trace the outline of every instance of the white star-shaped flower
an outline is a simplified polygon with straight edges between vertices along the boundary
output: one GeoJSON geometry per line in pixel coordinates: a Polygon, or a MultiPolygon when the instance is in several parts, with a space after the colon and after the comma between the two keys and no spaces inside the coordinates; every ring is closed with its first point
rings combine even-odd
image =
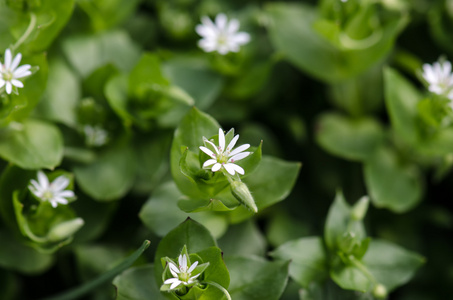
{"type": "Polygon", "coordinates": [[[56,208],[58,204],[68,204],[68,200],[65,198],[71,198],[75,196],[74,192],[70,190],[64,190],[69,184],[69,179],[64,176],[57,177],[54,181],[50,183],[46,175],[42,171],[38,171],[37,175],[38,181],[32,179],[30,182],[29,189],[32,193],[43,201],[47,201],[51,203],[52,207],[56,208]]]}
{"type": "Polygon", "coordinates": [[[198,261],[196,261],[188,267],[188,259],[186,254],[181,254],[183,255],[179,255],[178,262],[179,266],[177,266],[173,262],[169,262],[169,267],[170,271],[174,278],[170,278],[164,281],[164,284],[171,284],[169,288],[171,291],[177,287],[181,284],[188,286],[196,282],[195,279],[201,275],[201,273],[191,276],[191,274],[198,265],[198,261]]]}
{"type": "Polygon", "coordinates": [[[449,61],[439,61],[432,64],[434,65],[426,64],[423,65],[423,73],[422,75],[429,85],[428,90],[436,94],[447,96],[451,100],[453,100],[453,81],[452,66],[449,61]]]}
{"type": "Polygon", "coordinates": [[[202,38],[198,43],[199,47],[203,49],[206,52],[211,52],[216,51],[221,54],[224,55],[230,52],[238,52],[241,45],[247,44],[250,40],[250,35],[245,32],[238,32],[240,24],[238,20],[234,19],[228,20],[225,14],[220,13],[216,16],[214,24],[207,16],[203,16],[201,19],[202,24],[197,25],[195,29],[196,31],[202,38]]]}
{"type": "Polygon", "coordinates": [[[233,150],[234,147],[240,135],[235,135],[226,148],[225,147],[225,136],[223,130],[219,127],[218,141],[219,139],[219,146],[217,146],[212,142],[203,137],[203,139],[205,146],[199,146],[200,150],[202,151],[212,158],[207,160],[203,164],[203,168],[210,167],[213,172],[219,171],[222,167],[230,174],[234,176],[236,172],[242,175],[244,175],[245,172],[243,168],[233,163],[245,158],[251,154],[251,152],[242,152],[246,150],[251,146],[249,144],[245,144],[240,146],[233,150]],[[211,146],[215,151],[210,150],[207,146],[211,146]]]}
{"type": "Polygon", "coordinates": [[[32,73],[30,70],[31,66],[27,64],[22,66],[18,67],[22,57],[21,53],[19,53],[13,58],[10,49],[6,49],[4,57],[4,64],[0,64],[0,89],[5,85],[6,93],[11,94],[13,86],[20,88],[24,87],[23,83],[19,79],[31,75],[32,73]]]}
{"type": "Polygon", "coordinates": [[[108,132],[102,128],[98,126],[84,125],[83,129],[85,136],[85,142],[88,146],[99,147],[107,143],[108,137],[108,132]]]}

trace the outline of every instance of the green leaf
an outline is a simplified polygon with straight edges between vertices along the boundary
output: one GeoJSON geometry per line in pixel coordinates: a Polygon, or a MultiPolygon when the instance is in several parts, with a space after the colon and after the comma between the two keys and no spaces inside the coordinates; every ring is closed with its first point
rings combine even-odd
{"type": "Polygon", "coordinates": [[[189,218],[167,234],[160,242],[157,248],[154,262],[155,268],[155,277],[159,287],[163,284],[162,277],[163,268],[161,262],[161,258],[164,257],[177,258],[185,245],[186,245],[188,253],[196,253],[210,247],[216,246],[216,242],[210,233],[205,227],[189,218]]]}
{"type": "Polygon", "coordinates": [[[133,253],[128,257],[123,260],[110,270],[95,278],[79,286],[62,293],[55,296],[46,298],[50,300],[65,300],[78,299],[83,296],[105,283],[109,282],[119,274],[130,267],[150,245],[150,241],[145,240],[140,248],[139,248],[133,253]]]}
{"type": "Polygon", "coordinates": [[[179,191],[174,182],[166,182],[155,189],[152,195],[140,210],[139,217],[145,225],[159,236],[164,236],[188,217],[195,218],[209,230],[213,236],[218,237],[223,235],[227,228],[228,224],[226,216],[221,214],[208,212],[201,212],[194,214],[188,214],[177,208],[178,200],[183,196],[179,191]]]}
{"type": "Polygon", "coordinates": [[[76,111],[77,103],[81,96],[81,92],[78,79],[71,69],[61,56],[56,56],[49,61],[49,74],[46,91],[36,109],[37,115],[53,121],[60,122],[74,128],[77,122],[76,115],[76,111]]]}
{"type": "Polygon", "coordinates": [[[262,234],[259,230],[254,222],[249,220],[242,223],[230,226],[228,230],[224,236],[220,239],[218,241],[219,246],[222,250],[225,256],[244,255],[251,255],[264,256],[266,251],[266,241],[262,234]]]}
{"type": "Polygon", "coordinates": [[[353,119],[334,113],[326,113],[319,117],[316,127],[317,142],[327,151],[333,154],[350,160],[361,161],[365,160],[372,155],[375,150],[383,141],[384,136],[381,124],[370,118],[361,118],[353,119]]]}
{"type": "Polygon", "coordinates": [[[335,199],[329,210],[325,226],[324,235],[325,243],[330,250],[334,252],[341,250],[347,252],[342,242],[346,240],[348,234],[349,234],[358,240],[365,238],[366,234],[362,221],[356,221],[351,216],[351,207],[347,203],[342,193],[341,192],[337,192],[335,199]]]}
{"type": "MultiPolygon", "coordinates": [[[[113,284],[116,288],[116,300],[146,300],[150,299],[157,300],[167,299],[160,293],[160,290],[156,283],[154,275],[154,265],[147,265],[131,268],[127,270],[115,277],[113,284]]],[[[178,299],[175,296],[174,299],[178,299]]]]}
{"type": "Polygon", "coordinates": [[[285,243],[269,254],[275,258],[281,260],[291,259],[291,263],[289,266],[289,273],[292,279],[293,279],[303,287],[307,288],[313,282],[320,282],[325,280],[328,276],[328,261],[327,256],[322,239],[318,237],[307,237],[285,243]]]}
{"type": "Polygon", "coordinates": [[[0,144],[0,156],[6,160],[11,162],[25,169],[37,169],[46,168],[53,169],[61,163],[63,152],[63,140],[60,132],[57,127],[46,122],[30,119],[28,119],[16,129],[11,129],[5,130],[1,133],[0,144]]]}
{"type": "Polygon", "coordinates": [[[140,53],[137,47],[129,37],[126,32],[119,30],[115,31],[110,31],[94,35],[85,35],[71,36],[63,41],[63,49],[70,63],[83,78],[89,76],[92,72],[100,67],[110,63],[117,67],[120,71],[129,72],[138,60],[140,53]]]}
{"type": "MultiPolygon", "coordinates": [[[[383,21],[381,27],[375,29],[371,36],[363,39],[354,39],[344,32],[339,33],[337,41],[333,42],[315,30],[314,25],[320,19],[316,8],[297,3],[270,3],[265,8],[270,19],[269,30],[271,40],[275,47],[284,54],[289,61],[304,71],[317,78],[329,82],[333,82],[355,76],[364,71],[384,57],[390,50],[394,40],[407,21],[407,17],[395,14],[383,21]]],[[[328,29],[329,35],[335,33],[328,29]]]]}
{"type": "Polygon", "coordinates": [[[420,172],[416,165],[403,162],[397,156],[390,148],[380,148],[372,158],[365,163],[364,168],[365,182],[372,202],[375,206],[389,209],[395,212],[401,213],[409,210],[418,204],[423,193],[423,183],[420,172]]]}
{"type": "Polygon", "coordinates": [[[137,63],[132,70],[129,76],[129,94],[134,95],[139,98],[144,97],[147,91],[154,86],[168,86],[169,84],[168,80],[164,78],[162,74],[160,65],[160,61],[157,55],[150,53],[144,53],[141,57],[137,63]]]}
{"type": "Polygon", "coordinates": [[[126,141],[121,141],[99,153],[98,159],[91,164],[75,166],[73,170],[76,177],[77,182],[85,192],[96,200],[105,201],[115,200],[125,195],[132,186],[136,168],[134,156],[132,149],[126,141]]]}
{"type": "Polygon", "coordinates": [[[388,291],[391,291],[397,287],[407,283],[414,275],[417,269],[423,265],[425,261],[423,257],[410,251],[406,250],[401,247],[384,240],[372,240],[368,250],[363,259],[364,264],[365,264],[378,282],[386,287],[388,291]]]}
{"type": "Polygon", "coordinates": [[[342,289],[355,290],[363,292],[367,292],[373,288],[373,281],[369,278],[359,269],[352,265],[342,265],[344,264],[335,266],[331,271],[330,274],[332,278],[342,289]]]}
{"type": "Polygon", "coordinates": [[[181,122],[175,132],[171,150],[171,170],[174,181],[183,194],[193,198],[204,198],[204,192],[200,191],[195,182],[188,179],[180,170],[180,160],[187,147],[191,152],[196,153],[200,151],[198,147],[203,145],[203,136],[208,138],[216,134],[220,126],[213,118],[194,107],[188,113],[181,122]],[[184,148],[184,152],[180,150],[184,148]]]}
{"type": "Polygon", "coordinates": [[[270,262],[258,257],[252,256],[243,257],[241,256],[236,256],[232,257],[226,257],[225,260],[230,273],[230,285],[228,290],[233,300],[275,300],[279,299],[284,290],[287,283],[289,261],[280,261],[270,262]]]}
{"type": "Polygon", "coordinates": [[[404,78],[396,71],[388,67],[384,72],[385,100],[388,112],[391,120],[392,126],[400,138],[411,145],[417,144],[419,140],[418,126],[418,122],[417,118],[418,114],[417,105],[422,98],[419,92],[404,78]]]}

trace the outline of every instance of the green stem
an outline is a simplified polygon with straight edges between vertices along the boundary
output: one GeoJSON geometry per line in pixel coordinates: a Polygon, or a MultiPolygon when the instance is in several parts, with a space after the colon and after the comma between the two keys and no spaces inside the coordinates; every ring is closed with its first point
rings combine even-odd
{"type": "Polygon", "coordinates": [[[358,260],[352,255],[348,256],[348,257],[351,263],[358,269],[375,285],[379,284],[378,283],[374,277],[369,271],[366,267],[366,266],[362,264],[362,262],[358,260]]]}
{"type": "Polygon", "coordinates": [[[109,282],[117,275],[125,270],[131,266],[150,245],[150,241],[145,240],[140,248],[138,249],[131,255],[122,261],[119,265],[96,278],[83,284],[80,286],[69,290],[58,295],[47,298],[44,300],[65,300],[78,299],[85,295],[94,289],[103,284],[109,282]]]}
{"type": "Polygon", "coordinates": [[[217,288],[224,293],[224,294],[228,300],[231,300],[231,297],[226,289],[222,286],[217,283],[210,281],[205,281],[201,283],[209,284],[217,288]]]}
{"type": "Polygon", "coordinates": [[[11,48],[11,52],[12,50],[13,52],[27,39],[33,30],[36,25],[36,15],[32,13],[30,15],[30,21],[29,25],[24,33],[16,42],[11,48]]]}

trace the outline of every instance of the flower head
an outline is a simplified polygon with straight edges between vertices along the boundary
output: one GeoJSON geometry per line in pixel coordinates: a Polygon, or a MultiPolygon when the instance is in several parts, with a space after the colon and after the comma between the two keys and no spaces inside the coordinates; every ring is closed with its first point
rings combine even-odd
{"type": "Polygon", "coordinates": [[[451,100],[453,100],[453,81],[452,66],[449,61],[439,61],[432,64],[423,64],[423,73],[422,75],[429,85],[428,90],[436,94],[447,96],[451,100]]]}
{"type": "Polygon", "coordinates": [[[6,49],[4,57],[4,64],[0,64],[0,87],[1,89],[4,85],[8,94],[11,94],[13,85],[18,88],[23,88],[24,86],[22,82],[17,79],[31,75],[32,73],[30,70],[31,66],[27,64],[22,66],[18,67],[22,57],[21,53],[18,53],[13,60],[12,54],[10,49],[6,49]]]}
{"type": "Polygon", "coordinates": [[[229,52],[238,52],[241,45],[248,43],[250,39],[250,35],[245,32],[238,32],[240,24],[238,20],[234,19],[228,20],[225,14],[220,13],[216,16],[214,24],[206,15],[201,18],[202,24],[197,25],[195,29],[198,34],[202,37],[198,44],[205,52],[211,52],[216,51],[223,55],[227,54],[229,52]]]}
{"type": "Polygon", "coordinates": [[[59,204],[68,204],[68,200],[65,198],[70,198],[75,196],[74,192],[70,190],[64,190],[69,184],[69,179],[64,176],[57,177],[54,181],[50,183],[46,175],[42,171],[38,171],[37,175],[38,181],[32,179],[30,182],[29,189],[32,193],[43,201],[48,201],[55,208],[59,204]]]}
{"type": "Polygon", "coordinates": [[[178,258],[178,267],[174,262],[169,262],[169,269],[173,277],[168,279],[164,281],[164,284],[170,284],[169,290],[173,290],[182,284],[187,286],[192,284],[196,282],[195,279],[201,275],[201,273],[191,276],[193,271],[198,266],[198,261],[195,261],[193,264],[189,265],[190,263],[188,258],[186,254],[181,254],[178,258]]]}
{"type": "Polygon", "coordinates": [[[107,143],[108,137],[108,132],[102,128],[98,126],[84,125],[83,129],[85,136],[85,143],[89,146],[95,147],[99,147],[107,143]]]}
{"type": "Polygon", "coordinates": [[[223,167],[230,175],[235,175],[236,172],[242,175],[244,175],[245,172],[243,168],[233,163],[245,158],[251,154],[251,152],[242,152],[246,150],[251,146],[249,144],[245,144],[240,146],[233,150],[234,147],[240,135],[235,135],[226,148],[225,145],[225,136],[223,130],[219,127],[218,141],[219,139],[219,145],[217,146],[212,142],[203,137],[203,139],[205,146],[200,146],[199,149],[212,158],[203,163],[203,168],[209,167],[214,172],[218,171],[223,167]],[[211,147],[214,151],[213,151],[207,147],[211,147]]]}

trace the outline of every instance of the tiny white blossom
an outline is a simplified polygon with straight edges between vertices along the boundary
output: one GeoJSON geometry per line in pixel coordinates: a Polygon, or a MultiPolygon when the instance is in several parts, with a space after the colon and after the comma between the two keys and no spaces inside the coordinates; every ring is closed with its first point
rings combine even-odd
{"type": "Polygon", "coordinates": [[[71,198],[75,196],[74,192],[70,190],[64,190],[69,184],[69,179],[64,176],[57,177],[54,181],[50,183],[46,175],[42,171],[38,171],[37,175],[38,181],[32,179],[30,182],[29,189],[32,193],[43,201],[48,201],[55,208],[59,204],[68,204],[68,200],[65,198],[71,198]]]}
{"type": "Polygon", "coordinates": [[[17,79],[31,75],[32,73],[30,70],[31,66],[28,64],[18,67],[22,57],[21,53],[19,53],[13,58],[10,49],[6,49],[4,57],[4,64],[0,64],[0,88],[5,87],[7,93],[11,94],[12,90],[12,86],[19,88],[23,88],[24,86],[22,82],[17,79]]]}
{"type": "Polygon", "coordinates": [[[199,47],[203,49],[206,52],[211,52],[216,51],[221,54],[224,55],[230,52],[238,52],[241,45],[244,45],[250,41],[250,35],[245,32],[238,32],[240,24],[237,19],[232,19],[228,22],[227,16],[220,12],[215,19],[215,23],[211,21],[211,19],[204,15],[201,19],[202,24],[197,25],[195,29],[196,31],[202,38],[198,43],[199,47]]]}
{"type": "Polygon", "coordinates": [[[198,261],[196,261],[188,267],[188,259],[186,254],[181,254],[183,255],[179,255],[178,262],[179,266],[177,266],[173,262],[169,262],[169,267],[170,271],[174,278],[170,278],[164,281],[164,284],[171,284],[169,289],[171,290],[177,288],[180,284],[187,285],[185,286],[195,283],[196,281],[195,279],[201,275],[201,273],[191,276],[191,274],[198,265],[198,261]]]}
{"type": "Polygon", "coordinates": [[[432,64],[423,64],[423,73],[422,75],[429,85],[428,90],[436,94],[447,96],[451,100],[453,100],[453,81],[452,66],[449,61],[439,61],[432,64]]]}
{"type": "Polygon", "coordinates": [[[88,146],[92,146],[97,147],[104,145],[107,141],[108,137],[108,135],[107,131],[102,128],[98,126],[84,125],[83,129],[85,136],[85,142],[88,146]]]}
{"type": "Polygon", "coordinates": [[[230,143],[225,148],[225,136],[223,130],[219,127],[218,141],[219,139],[219,146],[217,146],[212,142],[203,137],[205,145],[198,148],[212,158],[204,162],[203,168],[210,167],[213,172],[219,171],[222,167],[230,174],[234,176],[236,172],[242,175],[244,175],[245,172],[243,168],[233,163],[245,158],[252,153],[250,152],[242,152],[246,150],[251,146],[249,144],[245,144],[240,146],[233,150],[234,147],[239,137],[239,135],[234,136],[230,143]],[[208,144],[211,145],[215,152],[207,148],[208,144]]]}

